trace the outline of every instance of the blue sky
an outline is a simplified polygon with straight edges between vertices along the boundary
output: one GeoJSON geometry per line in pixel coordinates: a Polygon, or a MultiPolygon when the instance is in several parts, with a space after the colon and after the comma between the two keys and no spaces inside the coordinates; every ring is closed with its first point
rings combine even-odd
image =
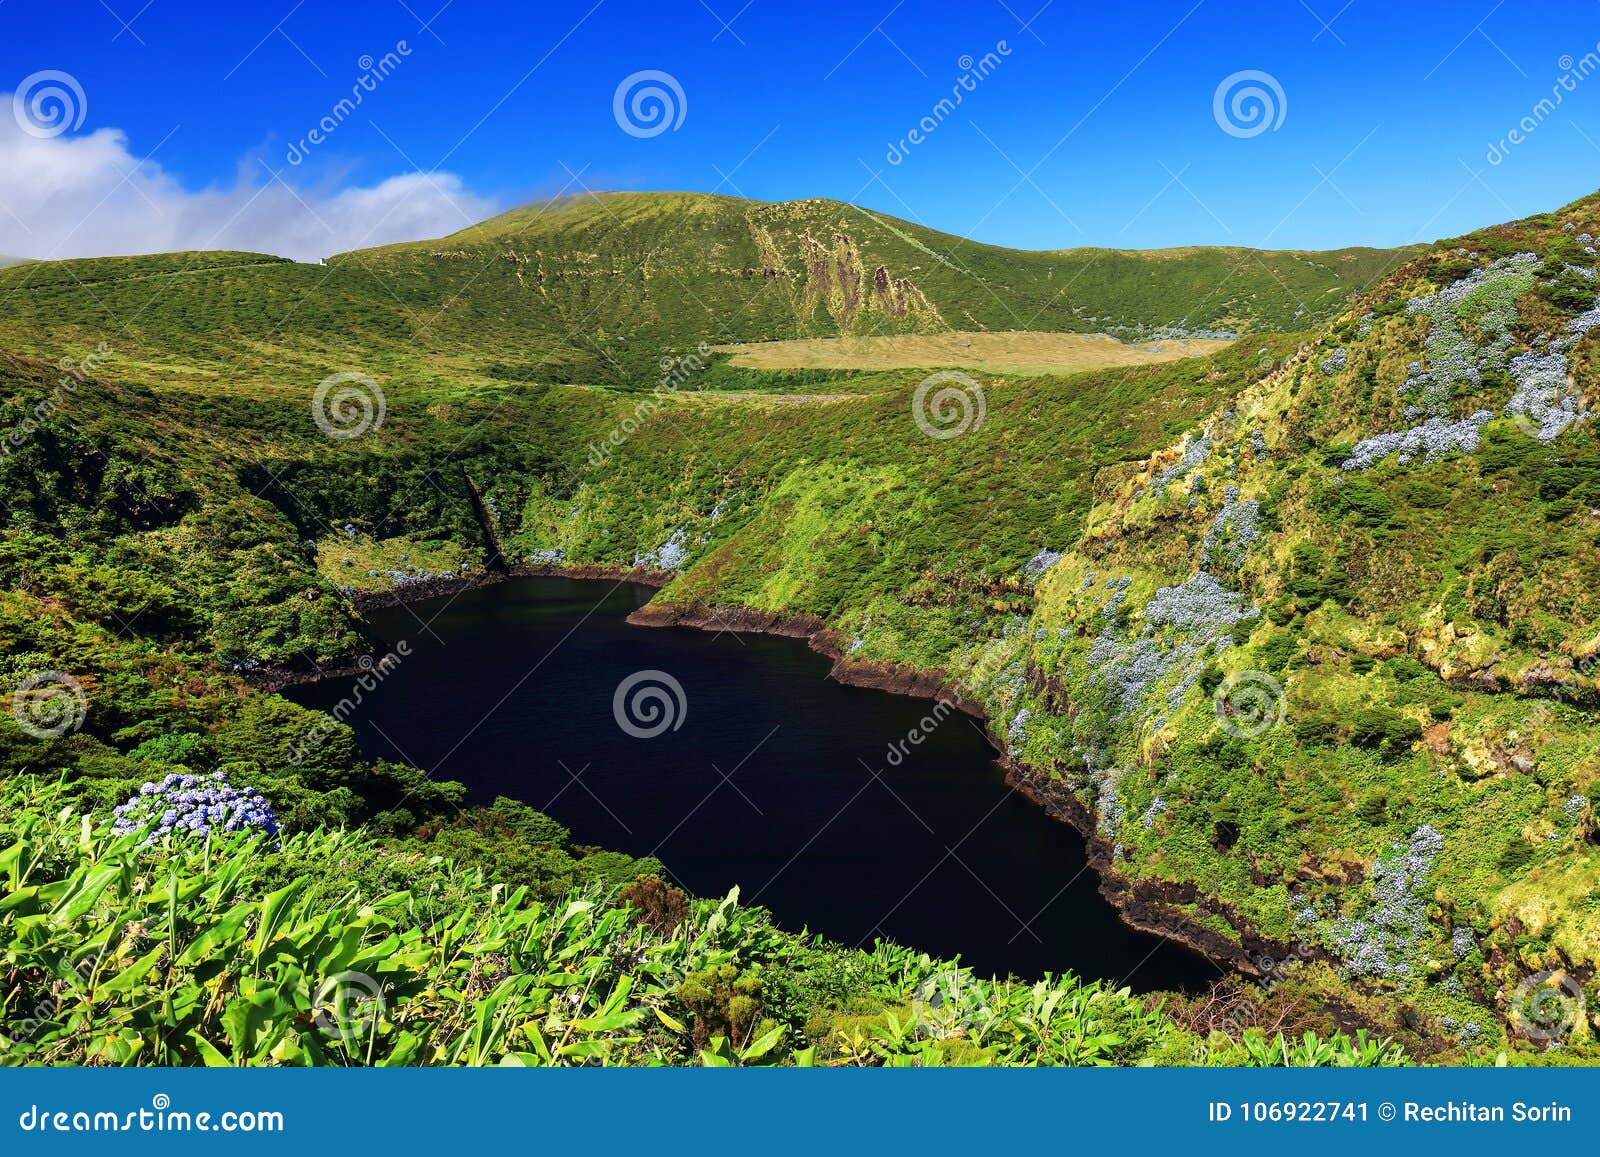
{"type": "Polygon", "coordinates": [[[989,242],[1027,248],[1221,243],[1310,248],[1426,240],[1557,206],[1600,186],[1600,2],[1310,0],[1088,3],[1034,0],[822,0],[801,4],[764,0],[538,0],[391,0],[199,3],[180,0],[0,0],[0,94],[45,71],[68,74],[81,92],[82,123],[56,135],[18,133],[0,110],[0,253],[45,256],[218,244],[315,256],[355,245],[449,231],[478,216],[553,193],[586,189],[695,189],[774,199],[825,195],[989,242]],[[682,123],[654,136],[619,128],[613,100],[623,79],[648,69],[670,75],[682,123]],[[1274,128],[1219,124],[1213,99],[1228,76],[1265,72],[1274,128]],[[387,53],[395,63],[347,115],[333,110],[387,53]],[[306,148],[307,133],[333,114],[335,129],[306,148]],[[904,144],[920,122],[933,125],[919,144],[904,144]],[[967,76],[959,106],[938,109],[967,76]]]}

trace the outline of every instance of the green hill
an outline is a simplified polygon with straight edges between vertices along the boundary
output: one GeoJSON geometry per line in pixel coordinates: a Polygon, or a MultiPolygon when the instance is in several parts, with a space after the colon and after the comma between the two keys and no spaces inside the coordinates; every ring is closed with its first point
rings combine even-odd
{"type": "MultiPolygon", "coordinates": [[[[307,759],[295,756],[319,717],[261,689],[279,669],[347,659],[367,646],[359,597],[391,588],[402,554],[435,578],[470,581],[484,570],[485,525],[511,564],[674,570],[643,618],[668,622],[822,620],[824,645],[873,670],[937,672],[986,712],[1016,776],[1048,808],[1089,828],[1109,891],[1260,978],[1231,992],[1226,1023],[1175,1000],[1170,1010],[1237,1059],[1250,1026],[1369,1024],[1418,1055],[1469,1061],[1592,1055],[1600,931],[1593,905],[1600,704],[1600,446],[1583,400],[1600,375],[1600,198],[1403,255],[1005,254],[821,201],[771,206],[684,195],[614,195],[522,210],[444,240],[345,254],[320,267],[227,253],[42,264],[3,272],[0,488],[0,641],[9,682],[70,673],[87,707],[77,731],[41,740],[0,711],[0,765],[64,780],[68,798],[99,813],[172,768],[221,769],[271,798],[300,863],[318,826],[356,826],[399,856],[439,855],[488,880],[551,897],[603,897],[651,866],[572,847],[524,809],[455,809],[462,793],[403,765],[365,762],[341,725],[307,759]],[[920,371],[750,371],[686,355],[701,341],[1004,326],[1008,310],[1054,307],[1034,328],[1235,324],[1258,332],[1209,357],[1037,377],[972,372],[932,406],[920,371]],[[330,440],[308,412],[315,382],[348,367],[380,379],[384,420],[358,438],[330,440]],[[1285,335],[1300,305],[1273,276],[1199,317],[1226,264],[1295,266],[1323,298],[1285,335]],[[1084,278],[1051,307],[1063,268],[1084,278]]],[[[905,974],[830,987],[828,977],[868,964],[726,943],[733,972],[782,957],[787,1032],[810,1018],[834,1051],[900,1031],[905,974]]],[[[18,790],[0,816],[4,837],[45,822],[18,790]]],[[[1165,1021],[1117,1060],[1172,1059],[1165,1021]]],[[[49,869],[65,882],[94,857],[60,849],[49,869]]],[[[687,1016],[658,986],[638,1009],[687,1016]]],[[[31,940],[26,968],[69,969],[31,940]]],[[[687,1026],[653,1056],[682,1056],[694,1036],[687,1026]]],[[[407,978],[424,1001],[437,992],[424,969],[407,978]]],[[[417,1016],[444,1026],[457,1014],[422,1004],[417,1016]]],[[[362,895],[394,890],[380,871],[362,895]]]]}
{"type": "Polygon", "coordinates": [[[1107,250],[1030,253],[982,245],[837,202],[814,200],[769,204],[704,194],[606,193],[526,206],[442,239],[350,252],[314,266],[243,253],[199,253],[38,263],[0,272],[0,293],[7,305],[0,333],[4,348],[48,358],[60,344],[111,342],[142,381],[224,388],[233,383],[268,388],[349,368],[414,380],[552,381],[649,387],[661,356],[726,343],[819,336],[976,330],[1150,333],[1165,329],[1278,331],[1318,323],[1404,258],[1407,251],[1349,249],[1326,253],[1201,248],[1147,253],[1107,250]]]}

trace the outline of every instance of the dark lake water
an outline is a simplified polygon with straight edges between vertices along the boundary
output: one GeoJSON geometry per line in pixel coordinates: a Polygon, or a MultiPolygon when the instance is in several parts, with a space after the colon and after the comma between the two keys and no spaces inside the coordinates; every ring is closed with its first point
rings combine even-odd
{"type": "MultiPolygon", "coordinates": [[[[501,794],[523,800],[568,825],[577,841],[660,858],[675,881],[698,895],[715,896],[738,884],[744,900],[770,907],[781,924],[866,948],[880,936],[993,973],[1031,977],[1068,970],[1145,990],[1202,987],[1219,972],[1183,947],[1128,928],[1100,895],[1079,835],[1006,788],[992,750],[975,722],[957,712],[935,719],[933,702],[841,685],[826,678],[829,662],[795,639],[628,626],[623,619],[652,593],[633,584],[524,578],[370,616],[389,645],[407,639],[413,651],[349,720],[368,756],[403,760],[464,784],[484,803],[501,794]],[[635,734],[623,729],[613,705],[620,684],[644,670],[671,675],[682,695],[656,674],[639,680],[624,696],[622,717],[635,734]],[[913,729],[925,734],[921,744],[905,743],[913,729]]],[[[347,692],[350,680],[336,679],[294,689],[291,697],[309,706],[329,708],[347,692]]]]}

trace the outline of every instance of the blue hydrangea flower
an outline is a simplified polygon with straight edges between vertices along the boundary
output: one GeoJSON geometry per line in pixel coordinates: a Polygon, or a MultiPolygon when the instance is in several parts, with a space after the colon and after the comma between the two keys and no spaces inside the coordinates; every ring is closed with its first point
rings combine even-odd
{"type": "Polygon", "coordinates": [[[215,832],[225,834],[255,830],[273,838],[281,831],[270,803],[254,787],[235,788],[221,771],[205,775],[170,773],[159,783],[146,781],[132,798],[113,810],[115,832],[122,833],[149,831],[144,844],[151,844],[172,833],[185,833],[203,837],[215,832]]]}

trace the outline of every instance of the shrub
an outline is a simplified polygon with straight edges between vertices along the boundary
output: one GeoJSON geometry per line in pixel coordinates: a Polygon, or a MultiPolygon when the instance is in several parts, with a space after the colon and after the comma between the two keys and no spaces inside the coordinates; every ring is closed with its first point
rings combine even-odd
{"type": "Polygon", "coordinates": [[[151,843],[172,834],[197,836],[226,835],[253,830],[270,837],[278,836],[279,826],[270,803],[253,788],[234,788],[223,771],[206,776],[170,773],[159,783],[145,782],[137,794],[114,810],[117,833],[146,833],[146,843],[151,843]]]}
{"type": "Polygon", "coordinates": [[[640,923],[660,935],[671,935],[688,917],[688,898],[682,890],[669,886],[655,876],[643,876],[620,891],[618,901],[637,910],[640,923]]]}
{"type": "Polygon", "coordinates": [[[1378,749],[1385,758],[1394,758],[1406,751],[1421,736],[1421,726],[1417,721],[1386,707],[1372,707],[1359,710],[1351,721],[1351,741],[1359,746],[1378,749]]]}
{"type": "Polygon", "coordinates": [[[756,972],[741,972],[735,964],[724,964],[689,973],[678,987],[677,994],[694,1016],[693,1037],[697,1048],[706,1049],[714,1037],[724,1037],[736,1050],[747,1042],[762,1012],[762,980],[756,972]]]}

